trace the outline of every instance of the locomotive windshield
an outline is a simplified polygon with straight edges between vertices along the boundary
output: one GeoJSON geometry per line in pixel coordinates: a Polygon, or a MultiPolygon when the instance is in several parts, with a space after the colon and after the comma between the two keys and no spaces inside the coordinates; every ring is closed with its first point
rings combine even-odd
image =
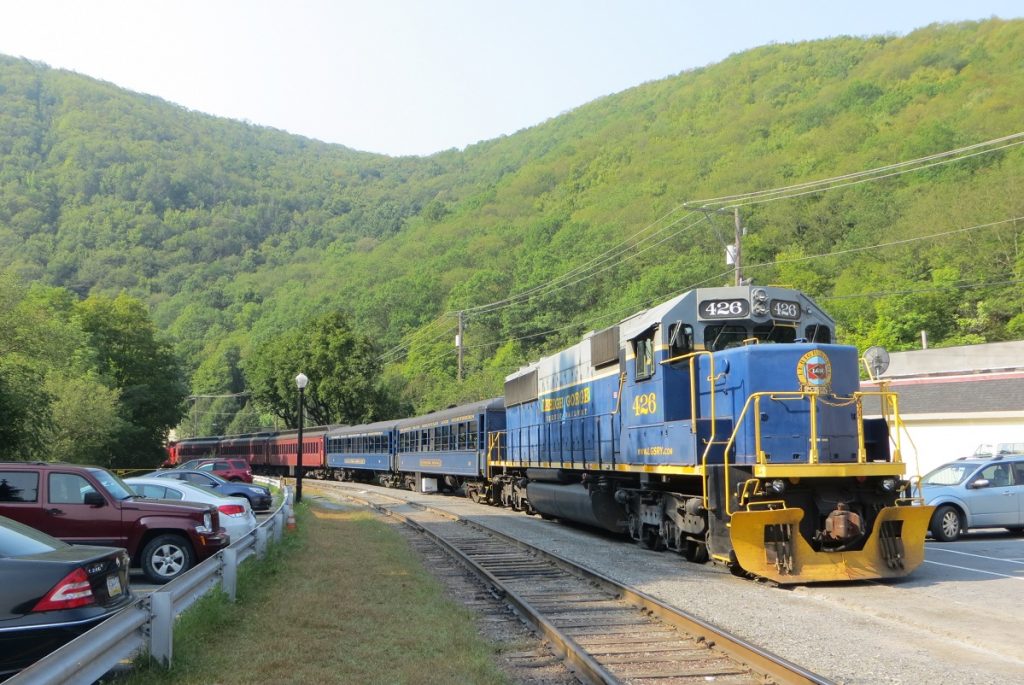
{"type": "Polygon", "coordinates": [[[738,323],[720,324],[706,326],[704,330],[705,349],[712,351],[716,351],[743,345],[744,341],[755,339],[762,343],[791,343],[797,341],[797,333],[796,328],[790,325],[774,323],[751,325],[738,323]]]}

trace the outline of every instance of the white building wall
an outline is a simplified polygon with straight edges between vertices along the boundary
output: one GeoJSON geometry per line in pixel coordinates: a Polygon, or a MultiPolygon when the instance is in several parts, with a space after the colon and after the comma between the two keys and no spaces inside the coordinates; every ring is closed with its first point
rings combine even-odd
{"type": "Polygon", "coordinates": [[[1010,412],[902,415],[910,440],[902,436],[903,459],[908,465],[907,473],[913,475],[919,466],[921,475],[943,464],[965,456],[970,456],[980,444],[1000,442],[1024,442],[1024,411],[1010,412]]]}

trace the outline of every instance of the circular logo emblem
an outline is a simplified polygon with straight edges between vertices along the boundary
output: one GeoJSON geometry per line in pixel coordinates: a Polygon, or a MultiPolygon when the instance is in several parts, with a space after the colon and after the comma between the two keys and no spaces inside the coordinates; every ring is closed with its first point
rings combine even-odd
{"type": "Polygon", "coordinates": [[[830,360],[825,353],[819,350],[812,350],[801,357],[797,366],[797,374],[802,390],[809,392],[827,392],[830,388],[832,372],[830,360]]]}

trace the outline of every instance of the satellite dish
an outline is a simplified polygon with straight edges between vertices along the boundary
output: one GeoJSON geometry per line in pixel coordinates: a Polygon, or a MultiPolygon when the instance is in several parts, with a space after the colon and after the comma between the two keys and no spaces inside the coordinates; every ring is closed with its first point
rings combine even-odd
{"type": "Polygon", "coordinates": [[[862,358],[868,370],[870,376],[873,381],[888,369],[890,361],[889,355],[885,348],[880,346],[872,346],[866,350],[862,358]]]}

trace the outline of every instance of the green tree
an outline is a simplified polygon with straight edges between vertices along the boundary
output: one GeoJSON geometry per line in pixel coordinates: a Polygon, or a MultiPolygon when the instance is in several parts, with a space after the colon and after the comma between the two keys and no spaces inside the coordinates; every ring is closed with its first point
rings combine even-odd
{"type": "Polygon", "coordinates": [[[380,389],[381,365],[378,352],[369,338],[356,332],[345,314],[335,311],[313,320],[304,326],[258,345],[244,366],[250,392],[256,402],[281,419],[290,427],[297,426],[298,411],[296,375],[303,372],[309,379],[304,402],[310,425],[357,424],[385,418],[394,408],[380,389]]]}
{"type": "Polygon", "coordinates": [[[101,296],[90,296],[76,307],[83,328],[97,354],[99,373],[107,385],[119,391],[120,415],[124,423],[115,440],[110,455],[111,462],[120,466],[148,466],[161,463],[163,443],[170,428],[177,424],[183,413],[183,402],[187,395],[180,363],[167,344],[158,340],[155,328],[145,308],[140,301],[123,294],[113,299],[101,296]]]}

